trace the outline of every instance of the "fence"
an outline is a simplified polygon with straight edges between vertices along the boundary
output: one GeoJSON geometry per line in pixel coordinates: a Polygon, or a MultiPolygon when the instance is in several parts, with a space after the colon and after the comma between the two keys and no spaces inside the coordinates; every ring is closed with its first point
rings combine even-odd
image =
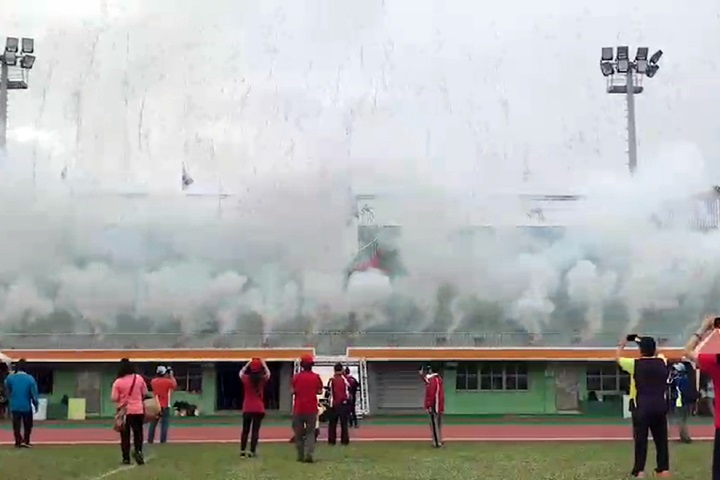
{"type": "MultiPolygon", "coordinates": [[[[220,334],[194,333],[183,334],[165,333],[108,333],[99,335],[76,333],[21,334],[0,334],[0,349],[125,349],[214,348],[218,349],[282,347],[292,348],[314,347],[319,355],[342,355],[348,346],[369,347],[490,347],[612,347],[618,344],[618,336],[609,334],[599,335],[589,340],[582,340],[572,333],[550,332],[539,335],[531,335],[524,333],[491,333],[463,332],[443,333],[421,332],[357,332],[328,331],[311,333],[297,332],[273,332],[266,334],[231,332],[220,334]]],[[[660,345],[679,347],[687,340],[676,334],[668,335],[654,334],[660,345]]]]}

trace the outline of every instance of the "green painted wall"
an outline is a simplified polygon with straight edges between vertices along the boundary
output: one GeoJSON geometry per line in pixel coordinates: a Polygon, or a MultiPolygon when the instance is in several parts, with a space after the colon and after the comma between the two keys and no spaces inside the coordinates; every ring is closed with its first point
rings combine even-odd
{"type": "MultiPolygon", "coordinates": [[[[48,418],[56,418],[59,410],[64,410],[60,403],[64,394],[71,398],[75,397],[78,371],[83,370],[99,371],[101,374],[100,395],[101,400],[100,417],[111,417],[115,414],[116,406],[110,399],[112,384],[116,378],[115,365],[96,364],[79,366],[69,365],[59,365],[53,371],[53,390],[51,394],[41,396],[48,399],[48,418]]],[[[185,392],[174,392],[172,401],[186,401],[198,406],[202,415],[213,414],[216,410],[216,378],[214,366],[210,365],[203,367],[203,390],[201,394],[193,394],[185,392]]]]}
{"type": "Polygon", "coordinates": [[[446,410],[446,414],[551,414],[557,412],[555,405],[555,391],[553,378],[546,376],[546,365],[542,363],[530,363],[529,368],[528,391],[508,391],[502,392],[480,391],[459,391],[455,389],[456,377],[456,369],[446,368],[444,375],[446,410]]]}

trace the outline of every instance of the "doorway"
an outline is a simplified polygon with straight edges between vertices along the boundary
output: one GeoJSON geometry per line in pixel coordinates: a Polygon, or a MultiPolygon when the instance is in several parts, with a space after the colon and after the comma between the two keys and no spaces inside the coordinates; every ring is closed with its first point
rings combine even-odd
{"type": "MultiPolygon", "coordinates": [[[[237,362],[216,363],[216,380],[217,384],[216,407],[218,411],[241,410],[244,397],[243,385],[238,376],[239,371],[246,364],[237,362]]],[[[272,362],[268,364],[271,374],[270,381],[266,384],[264,394],[264,400],[266,409],[271,410],[277,410],[279,407],[280,378],[282,363],[274,363],[272,362]]]]}

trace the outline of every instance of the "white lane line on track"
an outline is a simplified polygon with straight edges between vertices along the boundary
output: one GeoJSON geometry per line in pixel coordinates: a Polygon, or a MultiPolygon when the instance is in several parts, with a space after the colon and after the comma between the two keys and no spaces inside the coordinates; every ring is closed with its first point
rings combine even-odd
{"type": "MultiPolygon", "coordinates": [[[[108,478],[117,474],[121,472],[133,469],[139,466],[136,464],[132,464],[130,465],[124,465],[108,471],[94,477],[91,477],[90,480],[102,480],[108,478]]],[[[145,459],[146,464],[154,457],[150,456],[145,459]]]]}
{"type": "MultiPolygon", "coordinates": [[[[500,438],[494,437],[463,437],[444,439],[445,442],[506,442],[519,443],[528,442],[532,443],[539,442],[605,442],[632,441],[631,437],[621,437],[559,437],[555,438],[537,437],[500,438]]],[[[99,440],[59,441],[37,441],[32,443],[36,445],[58,446],[65,445],[87,446],[92,445],[117,445],[117,440],[99,440]]],[[[235,439],[179,439],[170,441],[169,444],[233,444],[240,443],[235,439]]],[[[389,438],[363,438],[351,439],[352,442],[358,442],[362,443],[369,442],[430,442],[429,438],[389,438]]],[[[259,443],[289,443],[289,439],[261,439],[259,443]]],[[[693,441],[713,441],[715,437],[705,436],[693,437],[693,441]]],[[[13,442],[0,442],[0,445],[9,445],[13,442]]]]}

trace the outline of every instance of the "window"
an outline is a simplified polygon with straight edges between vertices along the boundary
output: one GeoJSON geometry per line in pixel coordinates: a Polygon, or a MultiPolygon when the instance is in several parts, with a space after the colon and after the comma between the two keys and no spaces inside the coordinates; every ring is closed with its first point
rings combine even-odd
{"type": "Polygon", "coordinates": [[[610,393],[629,392],[630,378],[628,374],[620,369],[618,365],[614,364],[607,364],[593,365],[588,367],[586,375],[586,385],[588,392],[594,391],[600,393],[610,393]]]}
{"type": "MultiPolygon", "coordinates": [[[[186,363],[167,365],[172,367],[178,386],[176,391],[183,391],[193,393],[200,393],[202,390],[202,368],[200,364],[186,363]]],[[[150,380],[156,376],[156,372],[157,366],[162,364],[143,363],[138,365],[138,373],[142,375],[148,382],[148,389],[150,380]]]]}
{"type": "Polygon", "coordinates": [[[46,365],[39,365],[27,364],[26,368],[26,372],[35,378],[38,388],[38,393],[41,395],[50,395],[53,393],[54,373],[51,367],[46,365]]]}
{"type": "Polygon", "coordinates": [[[178,385],[177,391],[183,391],[193,393],[200,393],[202,390],[202,382],[203,376],[202,367],[198,364],[179,364],[172,366],[178,385]]]}
{"type": "Polygon", "coordinates": [[[456,389],[462,391],[471,391],[475,390],[488,391],[509,391],[528,390],[528,373],[527,364],[521,363],[485,362],[481,363],[471,362],[463,362],[458,365],[456,377],[456,389]]]}

